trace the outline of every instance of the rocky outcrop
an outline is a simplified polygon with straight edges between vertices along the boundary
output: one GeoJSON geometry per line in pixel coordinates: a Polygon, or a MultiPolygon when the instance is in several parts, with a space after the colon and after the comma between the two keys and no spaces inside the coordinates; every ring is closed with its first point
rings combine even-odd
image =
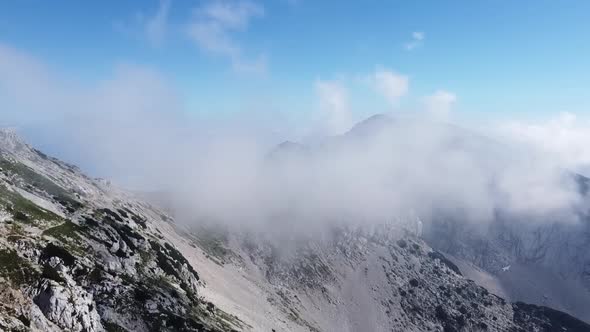
{"type": "Polygon", "coordinates": [[[41,282],[38,294],[34,297],[34,301],[44,315],[52,322],[64,329],[75,331],[105,331],[93,300],[93,296],[79,286],[64,286],[55,281],[46,279],[41,282]]]}

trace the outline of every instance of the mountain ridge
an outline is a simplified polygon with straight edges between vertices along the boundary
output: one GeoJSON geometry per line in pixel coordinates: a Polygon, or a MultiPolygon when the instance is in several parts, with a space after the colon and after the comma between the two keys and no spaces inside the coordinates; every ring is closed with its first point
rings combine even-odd
{"type": "Polygon", "coordinates": [[[318,238],[286,240],[279,244],[268,234],[228,229],[212,232],[211,227],[195,228],[176,223],[173,216],[123,190],[83,175],[79,170],[41,154],[27,145],[16,149],[0,140],[0,292],[8,298],[0,306],[0,327],[5,330],[84,331],[233,331],[360,331],[364,330],[451,331],[540,331],[559,329],[566,331],[589,331],[588,325],[568,315],[534,306],[507,302],[460,275],[458,268],[417,236],[414,220],[372,228],[337,228],[318,238]],[[292,250],[280,250],[294,240],[292,250]]]}

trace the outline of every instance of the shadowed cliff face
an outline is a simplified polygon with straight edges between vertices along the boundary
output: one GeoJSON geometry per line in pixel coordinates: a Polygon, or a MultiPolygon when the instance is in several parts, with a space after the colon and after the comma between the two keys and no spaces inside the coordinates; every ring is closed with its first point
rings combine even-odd
{"type": "MultiPolygon", "coordinates": [[[[588,272],[590,268],[590,256],[585,249],[589,243],[590,218],[589,220],[587,203],[572,208],[572,214],[576,216],[575,221],[568,220],[567,216],[540,216],[520,215],[498,209],[495,218],[484,227],[478,227],[461,216],[441,215],[430,220],[425,227],[424,239],[432,246],[464,261],[468,262],[492,275],[496,283],[501,284],[502,294],[513,300],[519,300],[552,307],[569,313],[588,321],[590,317],[589,302],[590,304],[590,280],[588,272]]],[[[588,202],[587,189],[588,179],[580,175],[565,173],[576,181],[578,192],[583,201],[588,202]]]]}
{"type": "Polygon", "coordinates": [[[590,266],[590,257],[585,249],[588,245],[588,230],[590,226],[586,217],[581,216],[580,221],[576,223],[562,223],[558,221],[531,222],[514,217],[503,216],[484,229],[471,228],[466,221],[459,219],[436,220],[426,226],[425,240],[433,246],[489,273],[502,286],[505,295],[512,299],[550,306],[588,320],[590,316],[588,304],[590,300],[588,270],[590,266]]]}

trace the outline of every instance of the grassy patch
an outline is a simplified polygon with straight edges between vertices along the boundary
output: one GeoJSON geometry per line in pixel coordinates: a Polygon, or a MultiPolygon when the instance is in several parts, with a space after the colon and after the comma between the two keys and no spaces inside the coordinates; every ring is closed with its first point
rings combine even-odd
{"type": "Polygon", "coordinates": [[[52,212],[41,208],[29,200],[17,193],[9,190],[5,187],[0,185],[0,204],[2,204],[6,210],[12,213],[14,220],[24,223],[31,224],[38,220],[53,221],[60,221],[63,219],[52,212]]]}
{"type": "Polygon", "coordinates": [[[80,240],[80,235],[79,237],[78,232],[82,231],[82,227],[75,224],[69,220],[66,220],[65,222],[57,226],[50,228],[41,233],[45,236],[50,236],[60,240],[66,242],[70,239],[76,240],[80,240]]]}
{"type": "Polygon", "coordinates": [[[8,233],[5,238],[10,242],[15,243],[19,240],[27,238],[27,234],[23,228],[19,223],[11,223],[8,228],[7,226],[8,233]]]}
{"type": "Polygon", "coordinates": [[[230,328],[231,326],[243,328],[244,326],[244,322],[240,320],[237,316],[230,314],[227,313],[217,308],[215,310],[215,315],[219,318],[224,322],[230,326],[226,325],[224,326],[230,328]]]}
{"type": "Polygon", "coordinates": [[[28,261],[18,255],[15,250],[0,249],[0,276],[9,280],[13,285],[17,287],[30,284],[38,278],[39,272],[35,269],[32,266],[28,261]]]}
{"type": "Polygon", "coordinates": [[[220,265],[227,261],[228,258],[233,255],[232,251],[226,248],[227,238],[227,234],[220,230],[209,228],[202,227],[190,233],[190,236],[196,245],[202,249],[206,253],[209,258],[220,265]]]}
{"type": "Polygon", "coordinates": [[[26,165],[18,162],[13,162],[0,157],[0,168],[11,173],[18,175],[27,183],[46,192],[63,205],[70,209],[77,209],[81,207],[81,203],[76,200],[64,189],[46,177],[37,173],[26,165]]]}
{"type": "Polygon", "coordinates": [[[87,246],[83,243],[85,243],[81,237],[80,233],[84,232],[84,228],[74,223],[69,220],[66,220],[61,224],[43,231],[42,235],[54,238],[60,241],[65,248],[79,256],[86,256],[88,253],[87,246]]]}
{"type": "Polygon", "coordinates": [[[198,306],[194,307],[191,315],[196,321],[201,321],[222,331],[234,331],[237,329],[247,329],[248,326],[236,316],[227,313],[216,307],[211,303],[201,302],[198,306]]]}
{"type": "Polygon", "coordinates": [[[280,298],[281,303],[284,311],[288,314],[288,318],[299,325],[307,327],[310,331],[315,332],[319,332],[319,330],[307,321],[302,318],[297,310],[295,309],[291,299],[289,299],[288,295],[283,292],[279,290],[277,294],[280,298]]]}
{"type": "Polygon", "coordinates": [[[103,321],[102,323],[104,327],[107,332],[126,332],[128,331],[124,328],[115,323],[107,321],[103,321]]]}

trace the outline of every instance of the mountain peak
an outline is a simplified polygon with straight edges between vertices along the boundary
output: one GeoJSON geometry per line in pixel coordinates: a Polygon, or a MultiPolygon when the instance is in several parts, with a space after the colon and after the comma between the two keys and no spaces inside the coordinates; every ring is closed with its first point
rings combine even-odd
{"type": "Polygon", "coordinates": [[[17,133],[16,128],[6,127],[8,128],[0,128],[0,139],[11,139],[18,138],[18,134],[17,133]]]}
{"type": "Polygon", "coordinates": [[[0,128],[0,150],[4,150],[9,152],[13,152],[21,151],[24,149],[29,149],[28,145],[18,134],[16,128],[0,128]]]}
{"type": "Polygon", "coordinates": [[[394,123],[394,119],[386,114],[375,114],[353,126],[347,133],[347,135],[364,135],[376,132],[390,126],[394,123]]]}
{"type": "Polygon", "coordinates": [[[276,158],[283,157],[287,155],[299,155],[303,153],[307,152],[307,148],[305,145],[295,142],[287,140],[281,143],[274,148],[268,155],[272,158],[276,158]]]}
{"type": "Polygon", "coordinates": [[[276,148],[277,149],[289,149],[287,150],[296,149],[305,149],[305,146],[299,143],[287,140],[279,144],[276,148]]]}

